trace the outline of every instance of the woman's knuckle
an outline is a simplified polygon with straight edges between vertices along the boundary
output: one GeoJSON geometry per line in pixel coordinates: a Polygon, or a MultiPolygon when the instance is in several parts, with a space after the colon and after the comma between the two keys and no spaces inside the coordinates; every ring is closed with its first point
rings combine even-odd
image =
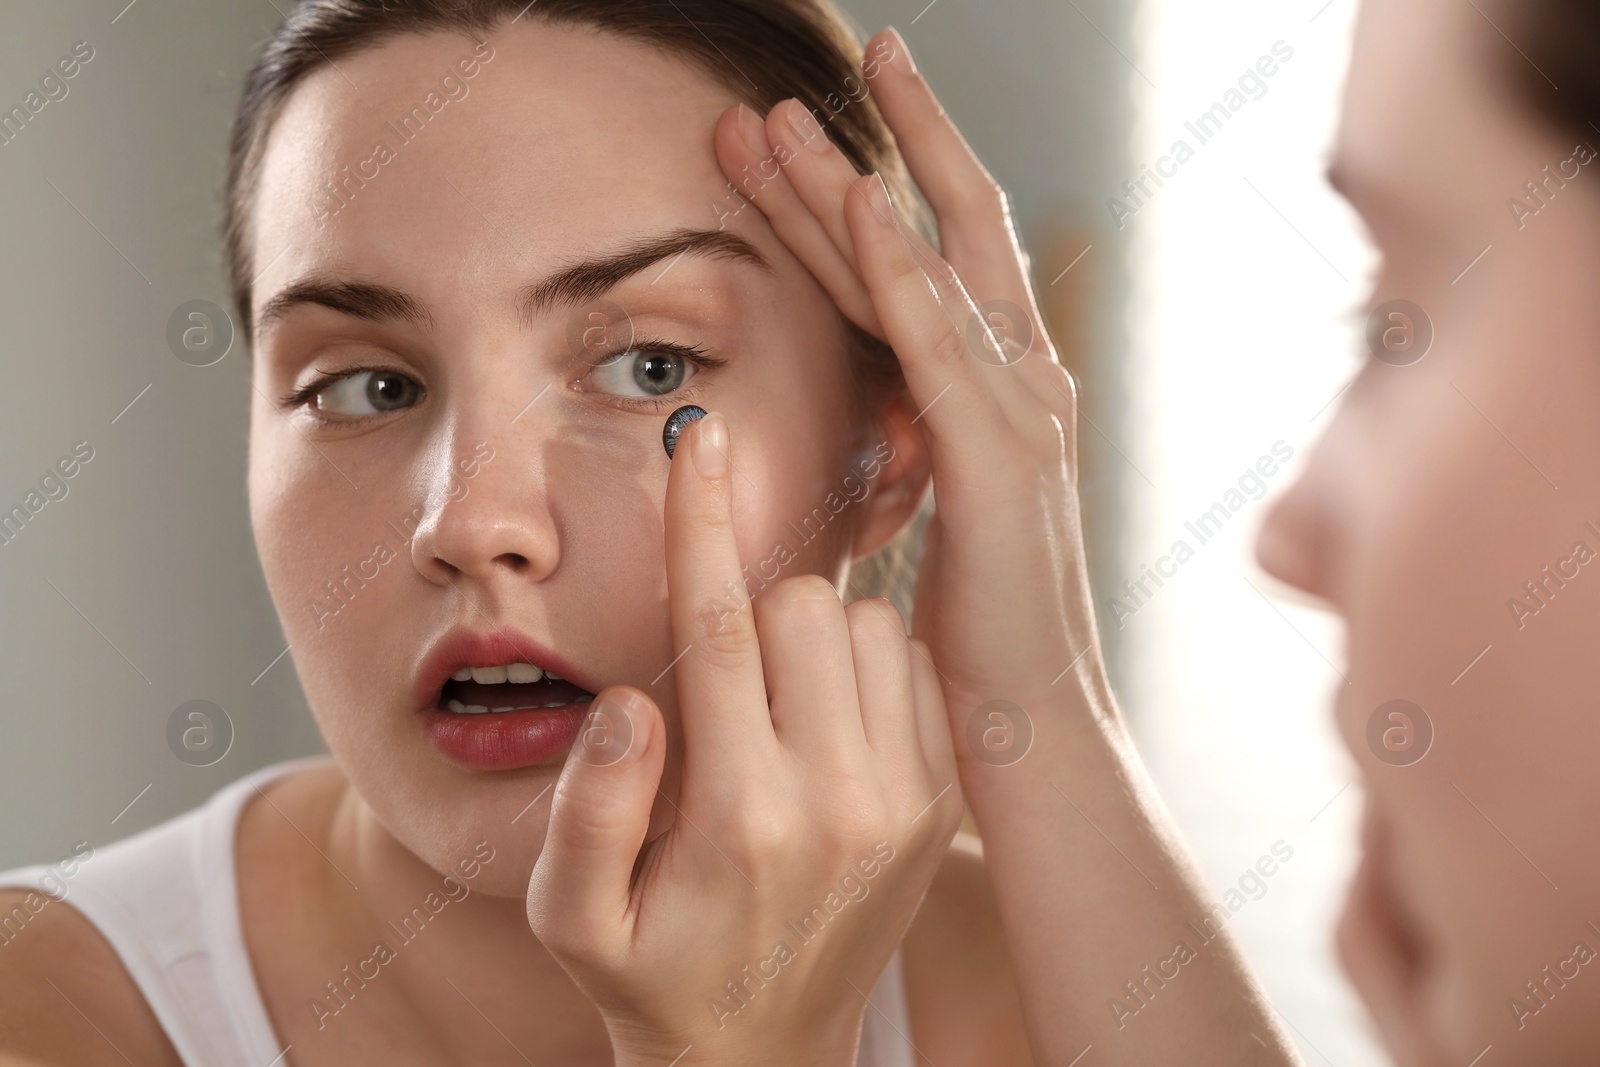
{"type": "Polygon", "coordinates": [[[925,272],[907,241],[895,239],[888,243],[884,261],[890,277],[897,282],[903,283],[910,279],[920,277],[925,278],[925,272]]]}
{"type": "Polygon", "coordinates": [[[591,849],[603,850],[609,846],[609,837],[616,832],[620,817],[614,805],[586,783],[582,786],[576,785],[573,778],[565,777],[558,781],[551,803],[552,820],[559,829],[568,848],[580,851],[591,849]]]}
{"type": "Polygon", "coordinates": [[[764,635],[775,627],[789,632],[798,631],[814,633],[835,623],[841,603],[837,590],[824,577],[808,574],[787,578],[776,584],[755,601],[755,619],[758,630],[764,635]]]}
{"type": "Polygon", "coordinates": [[[961,205],[963,210],[970,215],[995,219],[1004,219],[1010,216],[1009,199],[1003,187],[991,177],[984,175],[973,182],[961,195],[961,205]]]}
{"type": "Polygon", "coordinates": [[[827,606],[839,602],[838,591],[824,576],[809,573],[788,577],[777,583],[767,595],[776,606],[784,606],[801,610],[814,610],[818,603],[827,606]]]}
{"type": "Polygon", "coordinates": [[[923,260],[922,269],[942,301],[966,296],[965,289],[959,274],[952,264],[943,257],[930,255],[923,260]]]}
{"type": "Polygon", "coordinates": [[[1052,412],[1069,417],[1075,413],[1078,402],[1078,384],[1068,369],[1054,358],[1031,361],[1034,365],[1023,368],[1040,399],[1052,412]]]}
{"type": "Polygon", "coordinates": [[[974,195],[974,210],[979,217],[994,222],[1003,227],[1011,227],[1011,199],[994,179],[988,179],[974,195]]]}
{"type": "Polygon", "coordinates": [[[855,601],[845,607],[852,647],[890,651],[905,647],[906,629],[903,617],[892,601],[882,597],[874,597],[855,601]]]}
{"type": "Polygon", "coordinates": [[[713,601],[702,605],[694,614],[694,644],[701,653],[718,660],[735,660],[747,655],[753,647],[753,638],[748,619],[742,617],[746,605],[731,605],[713,601]]]}
{"type": "Polygon", "coordinates": [[[947,844],[961,828],[964,820],[964,800],[959,788],[955,788],[942,800],[943,810],[937,824],[940,829],[937,839],[947,844]]]}
{"type": "Polygon", "coordinates": [[[1018,434],[1023,440],[1028,454],[1037,457],[1041,464],[1049,465],[1057,460],[1065,452],[1068,442],[1061,416],[1044,404],[1016,429],[1018,434]]]}
{"type": "Polygon", "coordinates": [[[996,433],[995,458],[988,471],[988,486],[1005,499],[1013,499],[1020,492],[1025,491],[1036,483],[1037,465],[1025,432],[1012,424],[1006,422],[996,433]]]}
{"type": "Polygon", "coordinates": [[[932,344],[932,352],[935,362],[947,366],[954,366],[974,356],[963,334],[953,325],[947,322],[935,334],[932,344]]]}
{"type": "Polygon", "coordinates": [[[1058,370],[1058,374],[1062,381],[1065,394],[1069,400],[1075,404],[1079,396],[1080,387],[1076,376],[1063,364],[1058,361],[1052,361],[1058,370]]]}
{"type": "Polygon", "coordinates": [[[860,793],[844,792],[836,795],[827,808],[824,819],[831,832],[831,849],[835,854],[834,859],[852,859],[862,842],[877,839],[884,834],[888,821],[881,806],[874,797],[860,793]]]}
{"type": "Polygon", "coordinates": [[[753,865],[763,866],[792,852],[796,829],[793,818],[774,805],[752,804],[742,808],[736,817],[728,820],[722,825],[722,835],[725,839],[724,849],[753,865]]]}

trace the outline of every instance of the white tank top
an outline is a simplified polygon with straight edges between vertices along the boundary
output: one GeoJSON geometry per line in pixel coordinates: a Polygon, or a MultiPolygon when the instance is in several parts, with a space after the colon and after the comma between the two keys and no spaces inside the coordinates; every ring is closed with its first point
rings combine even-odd
{"type": "MultiPolygon", "coordinates": [[[[235,876],[234,839],[239,813],[257,787],[288,773],[327,761],[318,756],[271,765],[220,789],[206,804],[132,837],[95,850],[66,877],[67,867],[38,865],[0,872],[0,888],[31,888],[53,899],[35,909],[68,902],[93,923],[118,955],[184,1063],[196,1067],[248,1064],[257,1067],[288,1067],[293,1057],[276,1035],[257,986],[243,937],[235,876]]],[[[869,996],[860,1043],[857,1067],[913,1067],[901,950],[897,949],[869,996]]],[[[25,907],[0,915],[0,949],[18,934],[30,917],[25,907]]]]}

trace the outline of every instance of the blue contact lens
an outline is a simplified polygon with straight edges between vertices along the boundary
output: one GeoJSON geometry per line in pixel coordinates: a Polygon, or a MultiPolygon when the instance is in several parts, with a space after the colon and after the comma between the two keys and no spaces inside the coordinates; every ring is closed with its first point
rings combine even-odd
{"type": "Polygon", "coordinates": [[[666,420],[663,432],[663,444],[669,459],[674,455],[677,440],[682,431],[692,422],[705,416],[707,412],[697,405],[685,405],[673,411],[666,420]]]}

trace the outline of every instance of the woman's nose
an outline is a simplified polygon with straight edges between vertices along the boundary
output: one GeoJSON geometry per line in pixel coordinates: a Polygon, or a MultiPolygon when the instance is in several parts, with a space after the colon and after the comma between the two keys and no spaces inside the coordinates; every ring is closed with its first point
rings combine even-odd
{"type": "Polygon", "coordinates": [[[538,464],[517,449],[513,456],[509,440],[502,438],[498,443],[480,438],[469,447],[455,446],[447,464],[440,458],[427,473],[427,503],[411,543],[414,562],[420,574],[439,585],[454,585],[464,578],[488,586],[511,577],[524,581],[539,581],[554,571],[558,558],[558,540],[538,464]]]}
{"type": "Polygon", "coordinates": [[[1326,555],[1329,541],[1326,523],[1326,502],[1321,499],[1316,474],[1318,454],[1314,451],[1310,465],[1271,506],[1256,539],[1255,554],[1258,565],[1276,579],[1322,600],[1334,600],[1328,577],[1329,569],[1326,555]]]}

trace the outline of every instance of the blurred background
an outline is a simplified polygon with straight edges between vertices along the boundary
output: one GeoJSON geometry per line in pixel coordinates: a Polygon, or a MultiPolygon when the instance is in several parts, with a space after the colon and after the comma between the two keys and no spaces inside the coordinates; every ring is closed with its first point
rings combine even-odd
{"type": "MultiPolygon", "coordinates": [[[[972,144],[1010,193],[1052,332],[1084,387],[1080,447],[1099,620],[1118,691],[1155,777],[1218,899],[1274,844],[1293,852],[1272,877],[1251,885],[1231,924],[1308,1063],[1385,1063],[1333,956],[1331,931],[1353,864],[1361,798],[1327,710],[1341,678],[1341,636],[1334,620],[1299,606],[1254,566],[1249,545],[1270,498],[1293,478],[1354,368],[1371,252],[1353,217],[1323,181],[1357,0],[1240,0],[1217,6],[1170,0],[844,0],[865,32],[896,24],[972,144]],[[1199,528],[1200,517],[1222,502],[1230,517],[1199,528]]],[[[0,502],[21,503],[55,461],[86,441],[93,459],[0,550],[0,672],[9,690],[0,762],[0,868],[63,857],[81,840],[100,846],[178,814],[252,768],[321,749],[254,555],[244,486],[249,380],[242,344],[228,345],[226,321],[210,323],[204,358],[178,358],[195,300],[226,306],[216,227],[227,129],[253,48],[282,17],[273,0],[55,0],[0,7],[0,107],[20,103],[42,73],[84,41],[93,53],[68,88],[0,146],[0,320],[5,323],[0,419],[0,502]],[[200,757],[173,739],[200,711],[208,733],[200,757]]]]}

